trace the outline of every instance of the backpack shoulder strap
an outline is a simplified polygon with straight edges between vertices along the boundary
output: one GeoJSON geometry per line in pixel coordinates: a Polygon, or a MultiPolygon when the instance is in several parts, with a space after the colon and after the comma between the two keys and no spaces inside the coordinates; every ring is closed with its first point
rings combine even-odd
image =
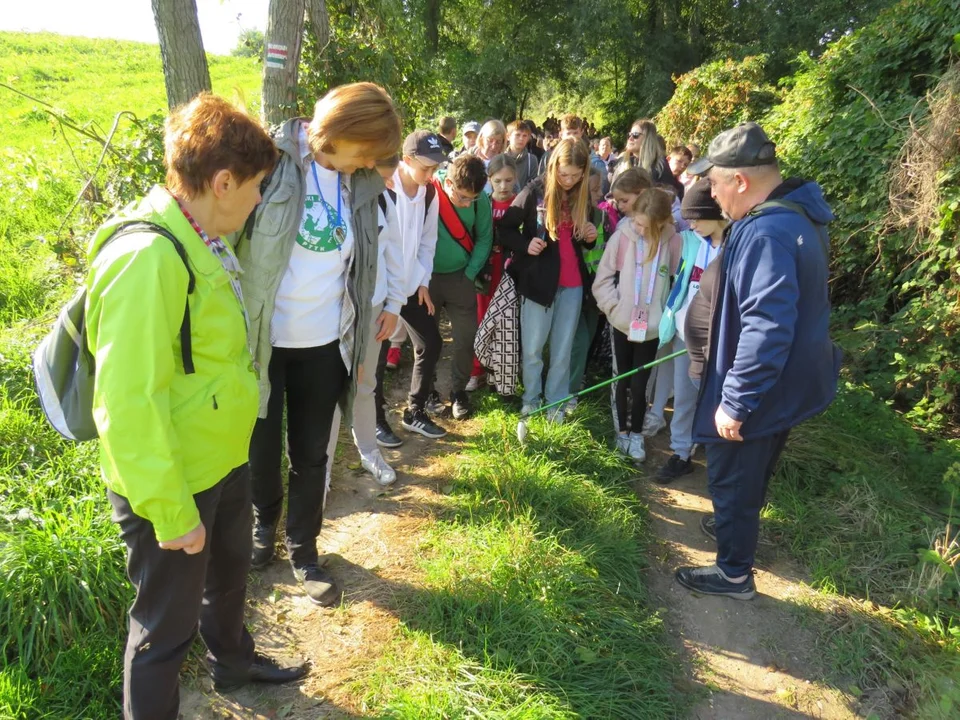
{"type": "Polygon", "coordinates": [[[425,202],[424,207],[424,217],[426,218],[433,200],[437,193],[436,185],[432,182],[429,182],[426,186],[425,202]]]}
{"type": "Polygon", "coordinates": [[[811,225],[814,229],[819,239],[829,267],[829,245],[826,230],[826,226],[813,220],[808,213],[805,207],[798,203],[783,199],[774,199],[765,201],[756,206],[750,211],[749,216],[759,216],[763,215],[765,210],[776,208],[789,210],[798,214],[805,218],[811,225]]]}
{"type": "Polygon", "coordinates": [[[195,374],[195,368],[192,357],[192,345],[191,324],[189,308],[189,295],[193,293],[196,285],[196,279],[188,260],[186,250],[180,241],[167,229],[157,224],[143,221],[135,221],[119,225],[116,231],[101,247],[121,236],[142,232],[160,235],[168,239],[176,250],[188,274],[188,287],[183,318],[180,330],[181,354],[185,374],[195,374]]]}

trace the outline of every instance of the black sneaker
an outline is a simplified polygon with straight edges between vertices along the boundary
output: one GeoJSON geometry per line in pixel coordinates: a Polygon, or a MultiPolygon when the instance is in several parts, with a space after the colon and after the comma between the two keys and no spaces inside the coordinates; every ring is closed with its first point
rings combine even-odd
{"type": "Polygon", "coordinates": [[[309,599],[316,604],[327,607],[337,604],[340,599],[342,592],[334,579],[327,571],[315,564],[309,564],[298,568],[294,567],[294,576],[302,585],[309,599]]]}
{"type": "Polygon", "coordinates": [[[453,393],[452,402],[452,414],[454,419],[461,420],[466,418],[471,414],[472,410],[467,393],[465,392],[453,393]]]}
{"type": "Polygon", "coordinates": [[[442,400],[438,391],[434,390],[428,396],[424,404],[424,408],[428,414],[436,416],[441,416],[445,414],[447,410],[447,406],[442,400]]]}
{"type": "Polygon", "coordinates": [[[691,459],[684,460],[677,454],[673,454],[668,460],[666,464],[661,467],[654,478],[655,482],[659,484],[668,484],[674,480],[684,475],[691,474],[694,470],[694,466],[691,459]]]}
{"type": "Polygon", "coordinates": [[[715,523],[716,525],[715,515],[711,513],[701,518],[700,523],[700,527],[704,534],[705,534],[715,542],[716,542],[716,532],[715,523]]]}
{"type": "Polygon", "coordinates": [[[260,569],[271,563],[275,557],[275,552],[277,525],[263,525],[255,521],[253,527],[253,544],[251,560],[251,568],[256,569],[260,569]]]}
{"type": "Polygon", "coordinates": [[[432,422],[423,409],[419,408],[406,408],[403,413],[401,424],[403,428],[409,431],[419,433],[429,438],[434,439],[442,438],[446,435],[446,431],[432,422]]]}
{"type": "Polygon", "coordinates": [[[702,594],[728,597],[739,600],[752,600],[756,594],[755,585],[752,572],[743,583],[734,583],[727,579],[716,565],[701,567],[682,567],[677,570],[675,575],[678,582],[689,590],[702,594]]]}
{"type": "Polygon", "coordinates": [[[376,429],[376,437],[378,445],[389,448],[395,448],[402,445],[402,441],[392,430],[388,423],[382,422],[377,424],[376,429]]]}

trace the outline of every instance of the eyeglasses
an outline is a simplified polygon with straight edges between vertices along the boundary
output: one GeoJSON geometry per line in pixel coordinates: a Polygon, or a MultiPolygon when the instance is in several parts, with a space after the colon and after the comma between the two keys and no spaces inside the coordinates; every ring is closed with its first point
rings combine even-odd
{"type": "Polygon", "coordinates": [[[466,206],[471,204],[478,197],[479,193],[472,196],[465,195],[456,188],[454,187],[448,181],[447,186],[450,191],[450,198],[453,203],[458,206],[466,206]]]}
{"type": "Polygon", "coordinates": [[[628,134],[628,138],[636,140],[644,136],[644,132],[638,131],[633,131],[628,134]]]}

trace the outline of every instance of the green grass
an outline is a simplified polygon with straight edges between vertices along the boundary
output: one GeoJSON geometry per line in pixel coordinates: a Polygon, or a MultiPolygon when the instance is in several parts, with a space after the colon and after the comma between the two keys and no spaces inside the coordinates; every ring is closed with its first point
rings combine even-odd
{"type": "MultiPolygon", "coordinates": [[[[80,124],[94,123],[106,133],[116,113],[127,109],[140,117],[167,110],[159,45],[124,41],[68,37],[47,33],[22,33],[0,32],[0,81],[59,109],[80,124]]],[[[61,141],[55,140],[56,125],[40,104],[0,87],[0,123],[4,128],[4,146],[47,157],[69,153],[61,141]]],[[[259,112],[260,70],[255,59],[208,56],[213,91],[230,99],[243,98],[250,112],[259,112]]]]}
{"type": "Polygon", "coordinates": [[[61,440],[42,417],[33,393],[28,356],[43,328],[34,324],[0,332],[0,717],[104,718],[117,716],[122,653],[126,624],[125,612],[133,595],[125,574],[125,551],[111,516],[99,474],[96,444],[71,444],[61,440]]]}
{"type": "Polygon", "coordinates": [[[682,675],[678,659],[669,652],[661,619],[649,603],[641,574],[646,565],[648,536],[644,509],[631,487],[635,471],[607,447],[604,437],[605,412],[583,403],[574,422],[558,427],[533,420],[528,447],[521,449],[513,435],[514,415],[506,413],[500,401],[488,396],[482,404],[482,428],[458,459],[458,478],[450,489],[450,512],[427,533],[422,545],[423,588],[400,590],[396,606],[406,630],[392,651],[363,683],[369,706],[383,708],[388,716],[408,718],[475,717],[508,718],[664,718],[680,716],[691,700],[675,687],[682,675]]]}
{"type": "Polygon", "coordinates": [[[810,600],[824,658],[838,682],[851,684],[855,691],[896,695],[906,707],[916,706],[918,718],[956,717],[960,703],[960,583],[957,551],[931,555],[931,541],[950,526],[955,534],[960,516],[951,504],[959,487],[950,468],[960,461],[960,448],[954,443],[923,437],[865,389],[845,383],[836,401],[826,414],[802,425],[793,432],[771,488],[770,502],[764,513],[764,527],[779,547],[785,548],[808,569],[813,586],[822,592],[810,600]]]}

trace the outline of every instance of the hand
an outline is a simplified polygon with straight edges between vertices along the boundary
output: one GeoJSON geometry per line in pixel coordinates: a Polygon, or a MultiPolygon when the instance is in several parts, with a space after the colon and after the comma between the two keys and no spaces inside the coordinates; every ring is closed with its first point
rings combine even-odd
{"type": "Polygon", "coordinates": [[[434,315],[435,309],[430,296],[428,288],[425,286],[420,286],[418,290],[418,301],[420,305],[426,305],[428,315],[434,315]]]}
{"type": "Polygon", "coordinates": [[[171,540],[158,542],[160,549],[173,551],[182,550],[189,555],[193,555],[202,551],[205,545],[206,536],[205,527],[201,521],[194,529],[184,535],[171,540]]]}
{"type": "Polygon", "coordinates": [[[592,243],[597,239],[598,235],[598,231],[596,227],[593,223],[588,223],[584,226],[584,230],[582,236],[582,240],[587,243],[592,243]]]}
{"type": "Polygon", "coordinates": [[[723,440],[743,442],[743,438],[740,432],[742,422],[729,417],[722,407],[718,407],[715,416],[715,424],[719,435],[723,440]]]}
{"type": "Polygon", "coordinates": [[[380,328],[375,337],[375,342],[382,342],[390,338],[393,334],[396,328],[398,321],[398,315],[383,310],[376,321],[380,328]]]}
{"type": "Polygon", "coordinates": [[[528,255],[535,256],[540,254],[546,248],[546,243],[543,239],[535,237],[530,242],[527,249],[528,255]]]}

